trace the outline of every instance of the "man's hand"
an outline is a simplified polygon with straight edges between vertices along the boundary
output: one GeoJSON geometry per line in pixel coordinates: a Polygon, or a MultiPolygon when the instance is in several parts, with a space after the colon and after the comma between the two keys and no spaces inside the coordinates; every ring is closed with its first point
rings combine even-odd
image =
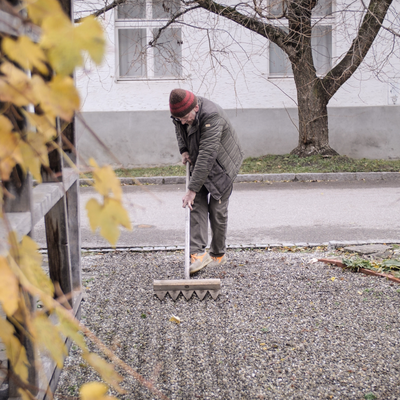
{"type": "Polygon", "coordinates": [[[185,152],[181,154],[182,160],[182,162],[185,166],[188,161],[191,165],[191,161],[189,155],[189,153],[187,152],[185,152]]]}
{"type": "Polygon", "coordinates": [[[187,205],[192,211],[192,206],[194,202],[194,200],[196,196],[196,192],[189,190],[188,190],[184,197],[182,199],[183,203],[182,206],[184,209],[187,205]]]}

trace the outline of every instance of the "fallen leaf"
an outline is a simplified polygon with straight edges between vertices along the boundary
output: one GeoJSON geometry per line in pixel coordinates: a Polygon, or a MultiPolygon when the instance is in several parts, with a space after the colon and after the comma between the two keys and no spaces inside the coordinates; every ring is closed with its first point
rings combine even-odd
{"type": "Polygon", "coordinates": [[[335,281],[336,278],[335,277],[331,277],[331,280],[334,281],[335,281]]]}
{"type": "Polygon", "coordinates": [[[177,324],[180,324],[181,321],[179,317],[172,315],[172,317],[168,320],[171,322],[173,322],[177,324]]]}

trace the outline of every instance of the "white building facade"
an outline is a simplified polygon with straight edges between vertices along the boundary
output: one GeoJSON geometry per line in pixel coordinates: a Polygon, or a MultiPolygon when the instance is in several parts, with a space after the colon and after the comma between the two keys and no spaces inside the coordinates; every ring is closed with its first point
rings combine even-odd
{"type": "MultiPolygon", "coordinates": [[[[190,90],[219,104],[228,112],[241,140],[246,156],[259,156],[267,154],[286,154],[296,147],[298,141],[296,91],[290,65],[286,56],[277,46],[263,37],[219,16],[197,9],[183,15],[166,27],[171,14],[179,10],[179,0],[132,0],[109,11],[99,17],[105,29],[107,46],[104,62],[99,66],[88,63],[76,75],[76,82],[82,97],[82,112],[77,121],[80,152],[86,157],[93,156],[101,162],[116,164],[116,159],[125,167],[174,164],[180,160],[173,127],[170,118],[168,101],[170,91],[178,87],[190,90]],[[156,46],[148,45],[163,27],[156,46]],[[110,158],[110,151],[116,157],[110,158]]],[[[400,158],[400,113],[400,69],[399,54],[395,36],[386,30],[381,30],[381,35],[376,40],[365,61],[349,81],[345,83],[329,103],[330,145],[341,154],[357,158],[400,158]]],[[[343,57],[349,48],[364,14],[361,1],[339,0],[320,0],[313,14],[313,55],[317,73],[322,76],[343,57]]],[[[288,25],[284,19],[273,18],[282,12],[283,0],[269,0],[272,22],[285,29],[288,25]]],[[[81,16],[105,5],[100,0],[89,7],[87,2],[75,1],[76,15],[81,16]]],[[[388,16],[386,25],[395,30],[399,5],[395,3],[388,16]]]]}

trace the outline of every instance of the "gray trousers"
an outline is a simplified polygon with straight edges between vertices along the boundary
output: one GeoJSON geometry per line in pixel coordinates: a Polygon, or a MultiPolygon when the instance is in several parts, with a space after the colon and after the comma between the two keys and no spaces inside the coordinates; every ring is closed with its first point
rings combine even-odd
{"type": "Polygon", "coordinates": [[[210,220],[211,234],[210,255],[217,257],[224,255],[226,250],[226,241],[228,214],[228,210],[229,198],[232,192],[233,184],[223,195],[220,200],[215,200],[209,193],[204,185],[196,195],[191,213],[190,224],[191,229],[190,246],[190,253],[204,253],[208,240],[208,220],[210,220]]]}

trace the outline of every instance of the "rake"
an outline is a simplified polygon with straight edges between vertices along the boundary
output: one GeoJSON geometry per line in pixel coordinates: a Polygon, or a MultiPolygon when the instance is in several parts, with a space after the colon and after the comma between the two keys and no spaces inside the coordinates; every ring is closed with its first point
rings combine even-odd
{"type": "MultiPolygon", "coordinates": [[[[177,299],[181,292],[188,301],[192,296],[194,292],[195,292],[199,299],[203,300],[208,291],[214,300],[216,299],[221,292],[221,284],[220,279],[190,279],[190,210],[189,206],[186,206],[185,223],[185,262],[184,279],[176,280],[154,280],[153,285],[154,292],[161,301],[166,296],[167,292],[173,300],[177,299]]],[[[187,161],[186,166],[186,191],[187,193],[189,182],[189,164],[187,161]]]]}

